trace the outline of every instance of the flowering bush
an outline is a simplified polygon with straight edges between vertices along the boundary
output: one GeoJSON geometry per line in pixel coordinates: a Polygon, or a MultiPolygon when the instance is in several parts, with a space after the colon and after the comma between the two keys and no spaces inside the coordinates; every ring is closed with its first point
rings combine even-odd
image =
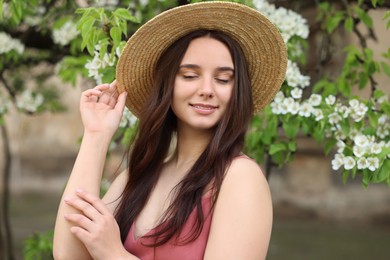
{"type": "MultiPolygon", "coordinates": [[[[389,113],[390,107],[388,97],[382,92],[376,89],[374,74],[382,72],[390,75],[390,68],[387,62],[373,60],[373,50],[366,47],[364,38],[360,36],[361,48],[350,46],[345,49],[346,56],[343,69],[337,79],[324,77],[317,82],[311,82],[310,77],[301,73],[300,66],[306,62],[306,52],[309,29],[306,19],[299,14],[283,7],[278,7],[264,0],[242,1],[252,6],[266,15],[280,30],[287,47],[289,56],[285,83],[273,102],[261,113],[255,116],[247,141],[246,150],[260,162],[269,154],[267,162],[281,165],[291,160],[297,148],[296,136],[305,134],[324,144],[324,149],[327,154],[337,148],[332,165],[333,170],[343,169],[344,180],[350,175],[362,174],[365,186],[371,182],[387,182],[390,186],[389,139],[389,113]],[[372,90],[371,97],[367,100],[353,96],[353,87],[365,88],[370,85],[372,90]],[[358,145],[355,140],[357,136],[363,136],[369,141],[363,145],[358,145]]],[[[41,0],[27,1],[15,0],[11,2],[0,0],[0,10],[3,15],[1,26],[6,29],[0,34],[1,80],[7,91],[0,91],[0,96],[4,101],[8,95],[19,110],[31,113],[59,106],[46,106],[44,102],[58,102],[52,94],[52,100],[45,99],[41,89],[14,88],[6,80],[6,72],[11,74],[9,78],[15,77],[12,67],[23,64],[33,64],[49,60],[56,65],[56,72],[65,80],[75,83],[78,75],[91,78],[98,84],[112,81],[115,77],[115,66],[127,39],[140,25],[162,10],[175,6],[176,2],[171,0],[159,1],[100,0],[90,1],[85,0],[71,1],[62,0],[54,1],[45,1],[41,0]],[[54,46],[52,53],[38,48],[33,49],[18,38],[25,28],[31,28],[51,41],[54,46]],[[50,54],[56,58],[50,60],[50,54]]],[[[367,13],[367,2],[358,1],[352,5],[339,9],[327,2],[321,2],[318,8],[318,20],[324,32],[330,35],[343,25],[345,31],[358,33],[357,24],[362,23],[370,30],[372,26],[372,19],[367,13]]],[[[130,133],[135,122],[133,118],[124,117],[117,141],[130,133]]],[[[11,102],[2,102],[0,108],[0,119],[6,111],[11,102]]],[[[370,9],[385,3],[372,0],[370,9]]],[[[383,56],[390,59],[390,51],[383,56]]]]}
{"type": "MultiPolygon", "coordinates": [[[[324,1],[299,1],[301,5],[315,6],[317,11],[317,22],[322,32],[321,37],[331,42],[331,36],[341,30],[355,34],[359,40],[359,46],[348,46],[345,50],[344,65],[337,76],[320,75],[315,81],[301,72],[307,58],[309,28],[306,19],[293,10],[281,7],[264,0],[234,0],[254,7],[265,14],[280,30],[287,47],[289,58],[285,82],[273,102],[254,117],[246,142],[246,152],[261,162],[266,158],[266,172],[273,165],[282,165],[292,160],[297,149],[297,136],[307,136],[322,144],[326,154],[335,151],[331,166],[336,171],[341,171],[345,182],[351,176],[361,175],[365,187],[370,183],[390,183],[390,106],[388,96],[377,88],[375,76],[380,73],[390,76],[390,49],[382,55],[382,60],[375,60],[374,50],[367,47],[367,39],[374,35],[372,19],[368,10],[390,6],[385,0],[360,0],[336,3],[324,1]],[[369,88],[371,94],[367,100],[353,94],[356,89],[369,88]],[[364,36],[358,24],[365,26],[369,36],[364,36]]],[[[55,88],[45,85],[45,77],[56,72],[63,80],[75,84],[78,77],[91,78],[95,83],[110,82],[115,78],[115,67],[126,40],[139,26],[161,11],[175,6],[184,1],[164,0],[0,0],[0,125],[4,124],[4,116],[12,105],[21,112],[30,114],[63,109],[55,88]],[[36,84],[25,84],[26,70],[41,64],[53,64],[53,72],[45,70],[34,78],[36,84]]],[[[131,138],[136,119],[127,109],[111,148],[122,142],[128,143],[131,138]]],[[[322,56],[318,58],[320,67],[330,61],[331,52],[325,46],[322,50],[322,56]]],[[[390,14],[388,10],[383,20],[390,28],[390,14]]],[[[294,1],[280,1],[287,5],[294,1]]]]}
{"type": "MultiPolygon", "coordinates": [[[[269,17],[271,21],[279,27],[288,47],[289,57],[285,82],[281,90],[265,112],[256,116],[253,123],[253,129],[247,141],[247,150],[261,161],[267,151],[270,155],[268,163],[272,162],[281,165],[291,160],[293,155],[296,151],[296,136],[302,134],[313,137],[317,141],[324,144],[324,151],[329,154],[336,145],[337,150],[332,161],[332,170],[342,170],[344,182],[350,175],[354,178],[358,174],[362,175],[364,187],[370,183],[387,182],[390,186],[390,106],[388,96],[376,89],[374,74],[382,71],[390,77],[390,70],[387,62],[381,62],[373,60],[373,50],[366,48],[366,39],[360,36],[361,50],[354,46],[350,46],[345,49],[346,55],[345,63],[341,73],[336,79],[323,79],[314,84],[311,94],[307,89],[310,84],[310,77],[301,74],[297,62],[305,60],[302,48],[306,46],[305,41],[308,35],[307,23],[300,15],[282,7],[278,8],[262,0],[254,1],[255,6],[269,17]],[[372,92],[370,98],[366,100],[353,95],[353,87],[365,88],[370,84],[372,92]],[[283,133],[277,130],[282,127],[283,133]]],[[[333,33],[337,26],[344,22],[345,31],[353,31],[360,35],[359,29],[352,23],[362,22],[370,30],[372,26],[372,20],[362,8],[366,8],[367,4],[360,0],[352,6],[344,6],[345,10],[336,10],[327,1],[320,4],[318,17],[327,34],[333,33]]],[[[374,7],[384,1],[370,1],[374,7]]],[[[390,58],[390,50],[383,55],[386,59],[390,58]]],[[[384,18],[389,19],[389,11],[384,18]]]]}

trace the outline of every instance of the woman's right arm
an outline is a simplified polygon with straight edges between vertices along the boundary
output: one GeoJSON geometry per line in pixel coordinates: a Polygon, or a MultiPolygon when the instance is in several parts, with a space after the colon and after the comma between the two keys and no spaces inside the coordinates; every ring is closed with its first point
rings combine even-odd
{"type": "Polygon", "coordinates": [[[71,224],[63,217],[66,215],[79,212],[65,203],[64,199],[72,199],[77,197],[76,192],[77,189],[81,189],[99,197],[100,186],[106,155],[111,139],[119,124],[123,111],[125,105],[126,93],[118,94],[116,88],[115,81],[114,83],[101,85],[82,93],[80,104],[80,108],[84,129],[84,133],[83,138],[78,155],[66,186],[59,207],[55,227],[53,246],[53,254],[55,259],[91,259],[90,255],[83,244],[70,232],[71,224]]]}

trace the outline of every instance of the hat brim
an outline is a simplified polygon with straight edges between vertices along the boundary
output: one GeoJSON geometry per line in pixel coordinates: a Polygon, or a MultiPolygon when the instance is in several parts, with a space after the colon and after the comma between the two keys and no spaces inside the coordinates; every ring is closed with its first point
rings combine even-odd
{"type": "Polygon", "coordinates": [[[240,44],[248,64],[249,73],[251,80],[253,100],[253,109],[255,113],[261,110],[272,101],[284,81],[287,63],[287,53],[285,44],[281,35],[276,27],[263,15],[254,9],[244,5],[228,2],[202,2],[173,8],[158,15],[140,27],[128,41],[119,59],[116,71],[117,84],[119,92],[128,91],[126,105],[134,115],[138,116],[151,91],[156,64],[161,55],[169,46],[182,37],[193,31],[202,29],[222,31],[240,44]]]}

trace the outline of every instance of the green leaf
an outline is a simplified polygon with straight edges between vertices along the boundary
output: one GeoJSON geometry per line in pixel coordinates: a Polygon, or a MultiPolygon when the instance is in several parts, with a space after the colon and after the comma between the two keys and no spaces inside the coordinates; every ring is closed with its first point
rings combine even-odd
{"type": "Polygon", "coordinates": [[[113,14],[118,17],[132,22],[135,23],[139,23],[138,19],[132,15],[130,14],[129,10],[123,8],[119,8],[115,10],[113,14]]]}
{"type": "Polygon", "coordinates": [[[386,114],[390,114],[390,104],[388,102],[384,102],[381,104],[381,108],[385,113],[386,114]]]}
{"type": "Polygon", "coordinates": [[[289,151],[294,152],[296,151],[297,147],[296,142],[293,140],[288,143],[288,147],[289,151]]]}
{"type": "Polygon", "coordinates": [[[326,23],[326,27],[327,31],[329,34],[333,32],[337,27],[343,19],[344,15],[344,13],[340,12],[338,12],[334,15],[329,17],[329,19],[326,23]]]}
{"type": "Polygon", "coordinates": [[[115,67],[113,66],[111,67],[107,67],[102,70],[102,74],[103,74],[102,78],[102,82],[112,82],[115,78],[115,67]]]}
{"type": "Polygon", "coordinates": [[[350,171],[344,170],[342,174],[342,179],[344,186],[347,182],[349,177],[349,172],[350,171]]]}
{"type": "Polygon", "coordinates": [[[12,0],[11,7],[11,11],[12,17],[15,23],[18,24],[19,24],[22,18],[23,13],[22,15],[23,10],[22,6],[22,2],[17,0],[12,0]]]}
{"type": "Polygon", "coordinates": [[[283,122],[283,128],[287,137],[291,139],[291,138],[295,138],[298,133],[299,129],[299,120],[295,117],[288,119],[283,122]]]}
{"type": "Polygon", "coordinates": [[[385,160],[381,167],[377,170],[379,171],[374,172],[373,179],[372,177],[372,182],[376,183],[380,183],[385,182],[389,177],[390,179],[390,160],[385,160]]]}
{"type": "Polygon", "coordinates": [[[390,77],[390,67],[387,63],[383,62],[381,62],[381,65],[383,70],[388,77],[390,77]]]}
{"type": "Polygon", "coordinates": [[[95,19],[91,17],[87,18],[89,19],[86,19],[82,26],[81,30],[81,34],[83,38],[87,38],[88,34],[92,33],[92,30],[91,30],[95,22],[95,19]]]}
{"type": "Polygon", "coordinates": [[[344,25],[345,30],[348,32],[352,32],[354,24],[353,18],[351,17],[347,17],[349,18],[346,18],[344,25]]]}
{"type": "Polygon", "coordinates": [[[358,7],[356,7],[355,10],[359,18],[367,27],[372,28],[373,24],[373,21],[371,17],[362,9],[358,7]]]}
{"type": "Polygon", "coordinates": [[[113,40],[114,44],[113,48],[116,48],[119,44],[121,40],[121,29],[117,27],[112,27],[110,30],[110,35],[113,40]]]}
{"type": "Polygon", "coordinates": [[[369,79],[368,75],[365,73],[360,73],[359,76],[359,89],[363,89],[367,84],[369,79]]]}
{"type": "Polygon", "coordinates": [[[327,156],[332,150],[336,144],[338,142],[334,139],[330,139],[326,141],[324,145],[324,151],[327,156]]]}
{"type": "Polygon", "coordinates": [[[3,0],[0,0],[0,21],[4,20],[3,19],[3,0]]]}
{"type": "Polygon", "coordinates": [[[275,144],[271,144],[270,146],[269,153],[271,155],[273,155],[279,152],[287,150],[287,145],[284,143],[279,143],[275,144]]]}
{"type": "Polygon", "coordinates": [[[377,4],[377,0],[371,0],[371,2],[374,8],[376,8],[377,4]]]}

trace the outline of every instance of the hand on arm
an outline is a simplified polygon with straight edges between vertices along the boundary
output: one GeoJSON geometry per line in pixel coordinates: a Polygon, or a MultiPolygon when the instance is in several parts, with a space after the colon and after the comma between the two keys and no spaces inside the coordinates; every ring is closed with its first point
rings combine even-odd
{"type": "Polygon", "coordinates": [[[81,212],[81,213],[66,214],[65,218],[74,225],[70,230],[84,245],[94,260],[105,259],[138,259],[127,252],[123,246],[121,241],[119,228],[113,214],[99,198],[83,190],[77,190],[77,198],[65,199],[65,202],[70,206],[81,212]]]}
{"type": "Polygon", "coordinates": [[[118,94],[116,88],[115,81],[114,83],[101,85],[89,90],[83,92],[80,101],[80,110],[84,127],[84,135],[76,161],[64,191],[63,196],[58,209],[54,235],[53,252],[55,259],[90,259],[91,257],[82,242],[71,233],[70,228],[73,226],[65,219],[65,215],[69,214],[80,213],[80,211],[65,203],[64,198],[73,199],[78,197],[74,192],[80,188],[96,196],[99,195],[101,181],[106,154],[112,137],[116,130],[119,124],[125,104],[126,93],[118,94]]]}

